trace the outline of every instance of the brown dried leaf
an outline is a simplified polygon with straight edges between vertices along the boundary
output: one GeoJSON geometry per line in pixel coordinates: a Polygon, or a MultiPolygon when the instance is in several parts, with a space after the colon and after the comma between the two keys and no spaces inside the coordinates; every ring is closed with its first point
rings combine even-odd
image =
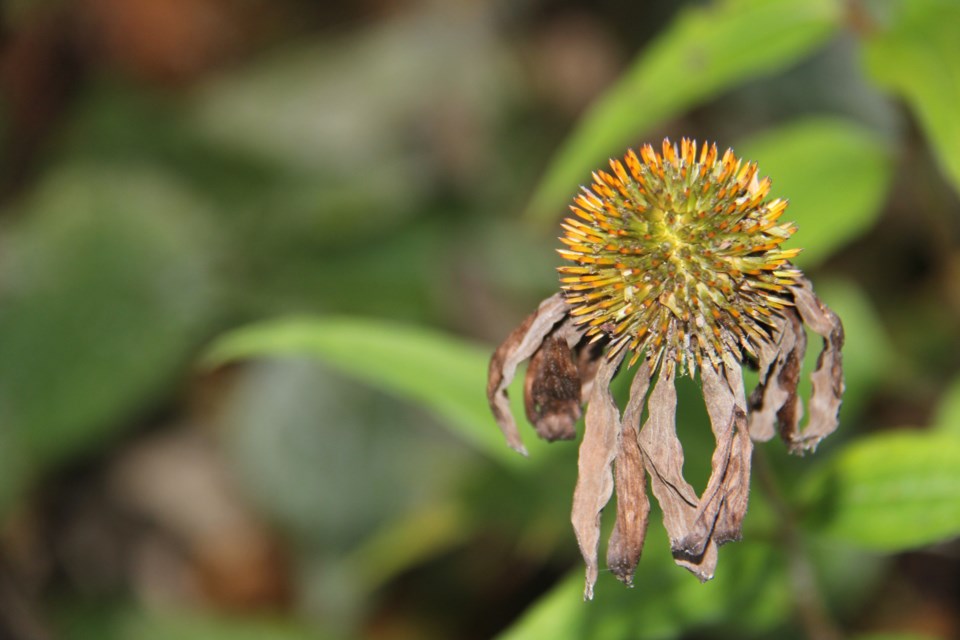
{"type": "Polygon", "coordinates": [[[646,490],[646,475],[638,439],[640,415],[650,382],[650,365],[645,359],[635,375],[630,390],[630,398],[623,417],[623,425],[620,442],[620,450],[615,462],[615,486],[617,501],[617,518],[608,544],[607,565],[616,576],[628,586],[632,586],[633,576],[640,559],[649,519],[650,502],[646,490]]]}
{"type": "Polygon", "coordinates": [[[542,345],[531,358],[526,374],[524,396],[526,415],[540,436],[549,441],[575,438],[575,424],[581,414],[581,385],[578,368],[574,363],[571,350],[565,338],[551,334],[546,337],[542,345]]]}
{"type": "Polygon", "coordinates": [[[814,293],[808,280],[804,279],[792,289],[797,310],[805,323],[816,333],[824,338],[822,350],[818,357],[816,368],[811,375],[812,391],[809,403],[809,418],[803,432],[790,443],[792,453],[815,449],[818,443],[837,428],[844,387],[841,350],[844,342],[844,332],[841,320],[814,293]]]}
{"type": "Polygon", "coordinates": [[[561,293],[557,293],[543,301],[536,312],[527,317],[494,352],[489,366],[487,392],[488,402],[496,420],[510,447],[524,455],[528,455],[510,408],[507,390],[515,375],[517,367],[522,361],[532,357],[541,346],[546,336],[567,316],[568,308],[561,293]]]}
{"type": "Polygon", "coordinates": [[[612,464],[618,453],[621,426],[619,411],[609,390],[609,386],[623,358],[622,354],[611,360],[603,359],[598,369],[594,386],[586,411],[584,437],[579,451],[577,484],[574,493],[571,519],[578,543],[586,565],[585,599],[592,599],[594,586],[598,573],[598,548],[600,532],[600,514],[612,495],[614,485],[612,464]]]}

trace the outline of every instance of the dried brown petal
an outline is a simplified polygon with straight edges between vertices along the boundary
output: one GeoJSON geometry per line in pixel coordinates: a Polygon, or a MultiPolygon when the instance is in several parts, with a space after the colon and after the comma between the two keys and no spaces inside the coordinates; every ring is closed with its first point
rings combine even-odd
{"type": "MultiPolygon", "coordinates": [[[[582,404],[586,404],[592,390],[593,383],[596,373],[604,354],[605,341],[595,341],[591,338],[583,335],[583,328],[575,327],[581,340],[575,348],[576,358],[581,384],[581,398],[582,404]]],[[[571,316],[571,325],[573,320],[571,316]]]]}
{"type": "Polygon", "coordinates": [[[773,436],[775,420],[779,427],[780,436],[788,445],[792,453],[800,453],[812,449],[838,426],[838,416],[844,389],[841,351],[844,339],[843,327],[839,318],[816,297],[808,280],[802,278],[790,289],[794,296],[795,307],[785,310],[778,327],[774,345],[765,346],[760,353],[760,383],[750,396],[750,432],[754,439],[765,440],[773,436]],[[815,370],[811,376],[813,387],[809,405],[809,419],[802,430],[799,425],[803,410],[797,392],[801,365],[806,347],[805,324],[825,339],[815,370]]]}
{"type": "Polygon", "coordinates": [[[565,339],[552,334],[545,338],[542,346],[532,356],[526,373],[524,397],[527,418],[541,437],[549,441],[575,438],[575,424],[581,414],[581,385],[578,369],[573,360],[573,354],[565,339]]]}
{"type": "Polygon", "coordinates": [[[690,554],[683,545],[693,532],[693,525],[699,509],[699,500],[691,485],[683,478],[682,469],[684,459],[682,446],[677,436],[675,427],[677,398],[675,386],[674,370],[662,366],[658,378],[648,401],[648,418],[641,431],[638,439],[651,480],[652,490],[663,512],[664,524],[670,538],[672,550],[677,563],[689,569],[702,580],[712,579],[716,558],[714,545],[708,544],[700,555],[690,554]]]}
{"type": "Polygon", "coordinates": [[[511,333],[493,354],[489,367],[487,391],[488,401],[495,418],[510,447],[524,455],[527,455],[515,420],[510,410],[507,389],[515,376],[517,367],[522,361],[532,357],[541,346],[546,336],[567,316],[568,310],[562,294],[558,293],[543,301],[536,312],[527,317],[521,325],[511,333]]]}
{"type": "MultiPolygon", "coordinates": [[[[730,541],[740,540],[742,532],[742,523],[747,511],[749,495],[752,453],[754,444],[745,426],[737,428],[730,463],[729,480],[723,505],[715,523],[713,538],[719,546],[730,541]]],[[[747,424],[744,418],[743,425],[747,424]]]]}
{"type": "Polygon", "coordinates": [[[712,459],[712,468],[710,477],[701,499],[699,510],[691,531],[681,542],[680,548],[686,556],[696,557],[702,554],[711,536],[713,526],[722,505],[724,497],[724,483],[730,460],[733,445],[736,417],[734,392],[729,388],[726,378],[709,365],[701,367],[702,390],[716,443],[716,447],[712,459]]]}
{"type": "Polygon", "coordinates": [[[646,475],[638,439],[640,416],[650,383],[650,365],[645,359],[635,375],[631,385],[629,403],[624,412],[619,454],[614,463],[617,504],[616,521],[609,540],[607,555],[607,566],[625,584],[632,586],[633,576],[640,559],[649,519],[650,502],[646,490],[646,475]]]}
{"type": "MultiPolygon", "coordinates": [[[[752,444],[747,427],[745,394],[743,388],[742,369],[727,357],[720,373],[708,366],[701,370],[705,402],[717,443],[712,462],[712,473],[706,489],[701,499],[701,512],[696,523],[696,534],[700,536],[711,536],[718,545],[740,538],[742,521],[748,506],[752,444]]],[[[698,550],[691,548],[694,553],[698,550]]]]}
{"type": "Polygon", "coordinates": [[[812,391],[809,403],[809,418],[803,432],[791,442],[791,451],[796,452],[815,449],[818,443],[837,428],[844,387],[841,350],[844,342],[844,330],[839,317],[816,297],[808,280],[803,279],[792,289],[797,310],[805,323],[816,333],[824,338],[822,350],[818,357],[816,368],[811,375],[812,391]]]}
{"type": "Polygon", "coordinates": [[[674,554],[674,560],[677,565],[686,569],[692,573],[702,582],[706,582],[713,579],[718,560],[718,548],[713,539],[710,539],[701,557],[693,558],[688,558],[674,554]]]}
{"type": "Polygon", "coordinates": [[[751,436],[758,441],[766,441],[772,438],[778,423],[781,437],[789,443],[798,430],[803,411],[802,404],[797,395],[801,367],[806,348],[806,334],[799,316],[793,308],[787,308],[780,319],[773,343],[763,345],[760,355],[760,382],[751,395],[749,423],[751,436]]]}
{"type": "Polygon", "coordinates": [[[598,573],[598,548],[600,532],[600,514],[612,495],[614,485],[612,464],[617,455],[621,427],[619,411],[609,390],[609,386],[623,358],[622,354],[612,360],[604,359],[600,363],[586,413],[584,435],[579,452],[577,484],[574,493],[571,519],[578,543],[586,565],[585,599],[592,599],[594,586],[598,573]]]}

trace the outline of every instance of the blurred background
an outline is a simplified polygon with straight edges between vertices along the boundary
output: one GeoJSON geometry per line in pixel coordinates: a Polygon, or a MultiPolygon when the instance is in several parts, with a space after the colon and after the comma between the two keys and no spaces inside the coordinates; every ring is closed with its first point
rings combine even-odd
{"type": "MultiPolygon", "coordinates": [[[[960,4],[949,0],[752,0],[615,2],[578,0],[5,0],[0,17],[0,639],[424,638],[721,638],[960,638],[960,168],[960,4]],[[484,403],[486,362],[494,346],[557,286],[555,240],[569,198],[609,156],[664,135],[712,140],[758,162],[799,227],[800,264],[847,326],[847,395],[840,429],[812,457],[790,459],[777,441],[760,446],[744,541],[722,548],[716,581],[703,586],[673,564],[656,514],[632,591],[602,572],[595,602],[581,603],[582,567],[568,519],[577,463],[575,442],[546,446],[525,429],[530,459],[508,451],[484,403]]],[[[713,442],[695,386],[681,388],[680,428],[692,483],[703,486],[713,442]]]]}

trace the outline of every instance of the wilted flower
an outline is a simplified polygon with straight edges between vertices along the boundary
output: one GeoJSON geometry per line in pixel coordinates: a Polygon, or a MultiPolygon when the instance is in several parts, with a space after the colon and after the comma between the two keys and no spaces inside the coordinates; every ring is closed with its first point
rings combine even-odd
{"type": "Polygon", "coordinates": [[[487,393],[494,414],[511,447],[525,453],[505,391],[523,360],[530,359],[524,386],[525,412],[540,436],[548,440],[573,438],[583,404],[587,407],[572,514],[574,530],[586,564],[586,597],[591,598],[597,575],[601,511],[616,491],[618,516],[608,545],[607,564],[618,578],[630,585],[641,553],[649,514],[646,476],[661,507],[675,560],[703,580],[712,579],[719,545],[739,538],[748,500],[752,441],[772,439],[775,429],[795,454],[812,448],[837,427],[843,386],[841,354],[843,331],[840,319],[816,297],[809,282],[790,261],[800,250],[780,248],[796,229],[791,223],[778,222],[788,203],[780,199],[767,200],[771,180],[758,180],[756,164],[743,162],[728,149],[720,158],[715,145],[698,146],[685,138],[678,148],[665,139],[660,154],[648,145],[610,163],[613,172],[596,171],[593,185],[576,197],[564,226],[562,257],[574,264],[559,268],[563,292],[550,297],[496,350],[491,361],[487,393]],[[682,478],[683,451],[675,430],[677,376],[699,377],[716,444],[710,478],[701,496],[682,478]],[[808,420],[801,430],[802,405],[796,392],[806,344],[805,326],[823,338],[823,347],[813,376],[808,420]],[[629,367],[637,366],[622,417],[608,387],[626,359],[629,367]],[[745,396],[741,365],[758,366],[761,381],[748,400],[745,396]]]}

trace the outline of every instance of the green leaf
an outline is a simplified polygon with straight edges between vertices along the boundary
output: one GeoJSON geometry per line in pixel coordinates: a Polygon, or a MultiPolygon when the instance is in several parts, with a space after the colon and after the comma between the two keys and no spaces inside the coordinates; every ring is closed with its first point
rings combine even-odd
{"type": "Polygon", "coordinates": [[[587,182],[590,172],[638,141],[637,137],[656,124],[751,78],[776,73],[815,49],[837,30],[841,14],[835,0],[725,0],[683,11],[674,21],[636,60],[620,81],[595,103],[555,156],[533,196],[527,215],[545,222],[554,222],[579,185],[587,182]]]}
{"type": "Polygon", "coordinates": [[[230,428],[223,430],[222,444],[238,480],[258,511],[299,540],[316,542],[326,549],[342,552],[388,521],[408,514],[424,502],[441,499],[447,487],[478,459],[456,441],[423,428],[424,413],[352,380],[307,357],[257,360],[239,370],[221,403],[221,422],[230,428]],[[301,491],[304,486],[337,486],[337,491],[301,491]]]}
{"type": "Polygon", "coordinates": [[[720,632],[717,637],[738,637],[751,636],[775,626],[790,613],[788,582],[785,573],[784,560],[774,549],[760,541],[725,546],[721,552],[717,578],[703,585],[674,564],[665,535],[655,514],[650,526],[643,556],[635,577],[635,588],[627,589],[609,574],[601,574],[594,601],[582,601],[584,575],[582,570],[575,570],[529,608],[520,619],[500,636],[500,640],[533,640],[543,638],[562,640],[660,640],[679,637],[692,629],[708,627],[720,632]]]}
{"type": "Polygon", "coordinates": [[[205,243],[207,208],[180,184],[161,174],[142,169],[84,167],[54,172],[41,182],[36,192],[22,202],[14,224],[6,230],[3,299],[0,309],[0,405],[5,425],[21,442],[23,453],[36,463],[51,462],[84,449],[123,425],[122,419],[151,401],[188,360],[190,351],[201,339],[212,317],[216,286],[209,261],[210,245],[205,243]]]}
{"type": "Polygon", "coordinates": [[[863,548],[884,551],[898,551],[936,542],[960,535],[960,441],[955,437],[926,432],[900,431],[869,436],[847,446],[811,476],[800,494],[810,500],[811,509],[806,521],[813,531],[824,536],[845,541],[863,548]]]}
{"type": "Polygon", "coordinates": [[[960,22],[960,4],[954,0],[911,0],[893,3],[895,13],[889,26],[880,28],[865,40],[864,57],[868,71],[878,83],[901,96],[916,115],[945,175],[951,180],[955,189],[960,191],[960,120],[957,116],[957,106],[960,102],[960,36],[956,27],[960,22]]]}
{"type": "Polygon", "coordinates": [[[771,194],[789,199],[789,206],[783,218],[797,222],[798,230],[788,244],[805,248],[795,262],[804,267],[815,265],[869,229],[878,217],[889,185],[892,168],[892,153],[876,134],[851,122],[834,118],[811,118],[798,121],[742,142],[737,147],[738,155],[757,162],[762,175],[770,176],[773,182],[771,194]]]}
{"type": "Polygon", "coordinates": [[[31,469],[21,443],[13,430],[6,428],[0,428],[0,519],[10,509],[22,492],[31,473],[31,469]]]}
{"type": "Polygon", "coordinates": [[[960,436],[960,376],[952,382],[952,383],[945,393],[939,404],[933,424],[936,429],[942,433],[948,433],[954,436],[960,436]]]}
{"type": "Polygon", "coordinates": [[[562,640],[583,637],[579,631],[587,604],[581,602],[583,590],[583,576],[581,571],[575,570],[532,605],[515,624],[499,636],[499,640],[533,640],[541,638],[548,638],[562,640]]]}
{"type": "Polygon", "coordinates": [[[280,319],[246,327],[227,334],[214,343],[205,358],[205,364],[214,366],[242,358],[288,355],[304,355],[313,357],[355,378],[388,392],[431,408],[462,438],[497,460],[511,465],[524,460],[508,448],[490,413],[485,396],[487,369],[491,350],[434,331],[387,321],[350,317],[280,319]]]}

